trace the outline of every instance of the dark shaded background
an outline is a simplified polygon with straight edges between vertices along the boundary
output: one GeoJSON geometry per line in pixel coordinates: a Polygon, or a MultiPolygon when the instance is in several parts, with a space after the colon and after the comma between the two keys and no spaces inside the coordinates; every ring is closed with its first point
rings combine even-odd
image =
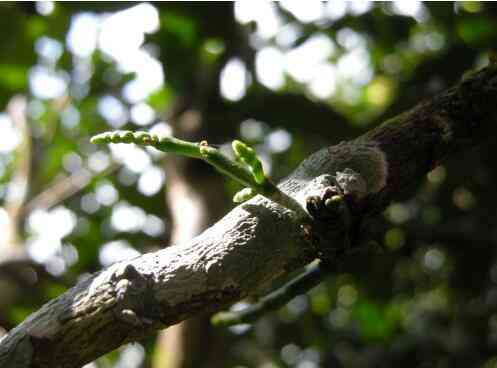
{"type": "MultiPolygon", "coordinates": [[[[295,1],[279,3],[116,3],[0,3],[0,186],[0,334],[9,330],[44,303],[69,288],[81,275],[98,270],[109,263],[191,238],[231,208],[230,198],[239,188],[202,163],[141,150],[94,147],[88,143],[90,135],[114,128],[167,131],[191,140],[205,139],[221,145],[239,137],[255,146],[276,180],[289,173],[305,156],[319,148],[355,136],[455,83],[463,74],[487,64],[489,52],[497,45],[497,8],[494,4],[477,2],[317,3],[295,1]],[[164,72],[164,82],[156,76],[156,88],[131,99],[128,90],[154,65],[164,72]],[[128,10],[127,27],[104,29],[104,23],[128,10]],[[113,45],[124,45],[119,56],[108,52],[102,40],[104,32],[113,45]],[[137,49],[155,62],[131,62],[137,49]],[[222,86],[230,81],[240,89],[233,98],[222,86]],[[71,32],[78,32],[77,44],[71,44],[71,32]],[[100,43],[91,43],[93,29],[100,43]],[[81,15],[95,23],[81,23],[81,15]]],[[[371,228],[382,249],[348,259],[338,273],[306,295],[297,298],[277,313],[266,316],[251,327],[214,331],[203,316],[138,344],[129,345],[98,360],[91,367],[497,367],[497,336],[496,189],[495,137],[488,144],[444,163],[429,174],[414,197],[392,204],[371,228]]]]}

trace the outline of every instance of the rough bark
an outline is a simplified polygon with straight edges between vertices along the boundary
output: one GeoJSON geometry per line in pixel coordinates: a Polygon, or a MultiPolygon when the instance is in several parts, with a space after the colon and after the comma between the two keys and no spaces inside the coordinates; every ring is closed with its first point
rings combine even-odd
{"type": "MultiPolygon", "coordinates": [[[[204,162],[168,155],[166,159],[166,195],[172,223],[171,244],[185,243],[199,234],[223,215],[230,206],[230,200],[222,189],[224,178],[211,170],[204,162]],[[202,181],[202,185],[197,184],[202,181]]],[[[226,344],[222,331],[213,327],[210,323],[209,315],[199,315],[164,330],[158,335],[152,368],[187,368],[203,366],[208,367],[219,367],[224,366],[223,360],[225,356],[222,351],[226,344]]],[[[174,135],[182,136],[188,140],[196,140],[202,127],[201,121],[197,121],[193,124],[180,118],[178,124],[173,124],[175,130],[174,135]],[[195,126],[197,130],[185,132],[184,126],[195,126]]],[[[219,141],[210,129],[202,139],[215,142],[219,141]]],[[[200,114],[194,114],[200,120],[200,114]]],[[[186,117],[193,115],[186,113],[186,117]]]]}
{"type": "MultiPolygon", "coordinates": [[[[237,207],[204,233],[181,246],[173,246],[129,261],[116,264],[80,282],[66,293],[46,304],[9,333],[0,343],[0,367],[79,367],[126,342],[139,339],[153,332],[205,311],[217,310],[254,292],[279,276],[305,264],[315,257],[314,249],[305,241],[300,224],[288,210],[259,196],[237,207]]],[[[319,192],[328,184],[326,176],[348,167],[360,172],[369,184],[368,211],[379,212],[389,201],[409,194],[426,173],[439,162],[451,155],[482,142],[494,132],[497,125],[497,66],[493,65],[467,77],[455,87],[386,122],[381,126],[354,140],[323,149],[310,156],[279,187],[302,204],[307,196],[319,192]]]]}

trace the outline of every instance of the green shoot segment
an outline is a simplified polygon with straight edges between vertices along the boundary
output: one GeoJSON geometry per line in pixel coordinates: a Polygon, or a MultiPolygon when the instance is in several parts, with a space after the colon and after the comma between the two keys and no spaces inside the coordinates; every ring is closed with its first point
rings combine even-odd
{"type": "Polygon", "coordinates": [[[258,183],[254,179],[251,173],[247,168],[223,155],[219,150],[206,144],[200,145],[199,149],[203,159],[214,167],[223,174],[237,181],[245,186],[254,188],[258,192],[262,193],[265,189],[258,183]]]}
{"type": "Polygon", "coordinates": [[[194,158],[202,158],[199,149],[200,143],[194,143],[185,141],[172,137],[160,136],[146,132],[140,131],[136,132],[128,131],[115,131],[98,134],[91,138],[91,143],[97,144],[120,143],[133,143],[144,146],[151,146],[161,151],[175,153],[194,158]]]}
{"type": "Polygon", "coordinates": [[[261,162],[257,156],[256,152],[251,148],[244,143],[238,140],[234,140],[232,143],[233,150],[238,158],[247,165],[249,169],[252,173],[255,181],[259,184],[264,183],[266,179],[261,162]]]}
{"type": "Polygon", "coordinates": [[[133,143],[143,146],[151,146],[161,151],[168,152],[204,160],[216,168],[221,173],[233,179],[246,187],[234,196],[234,201],[239,203],[249,199],[257,194],[261,194],[271,200],[295,212],[299,218],[309,217],[307,213],[298,202],[284,193],[265,176],[262,165],[255,151],[241,141],[234,141],[232,146],[236,156],[242,163],[230,159],[222,154],[220,150],[208,145],[207,141],[197,142],[188,142],[176,138],[160,136],[146,132],[116,131],[102,133],[91,138],[91,142],[95,144],[120,143],[133,143]]]}
{"type": "Polygon", "coordinates": [[[216,326],[230,326],[238,324],[243,324],[252,322],[270,311],[278,309],[285,305],[295,297],[304,293],[319,284],[330,270],[321,263],[310,266],[299,276],[273,292],[260,299],[257,303],[250,306],[245,309],[238,311],[219,312],[211,318],[211,323],[216,326]]]}

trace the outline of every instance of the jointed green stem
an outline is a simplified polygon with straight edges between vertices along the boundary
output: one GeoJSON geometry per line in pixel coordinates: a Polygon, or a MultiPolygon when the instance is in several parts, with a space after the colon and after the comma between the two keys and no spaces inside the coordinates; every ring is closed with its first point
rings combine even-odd
{"type": "Polygon", "coordinates": [[[240,202],[256,194],[260,194],[285,207],[295,212],[299,218],[309,217],[307,213],[298,202],[281,191],[265,176],[261,163],[254,150],[240,141],[234,141],[232,146],[235,154],[246,166],[241,164],[226,157],[217,149],[209,145],[205,141],[196,143],[184,141],[176,138],[160,136],[146,132],[116,131],[102,133],[93,137],[90,142],[97,144],[112,143],[133,143],[144,146],[151,146],[159,150],[204,160],[213,166],[219,171],[252,190],[240,191],[234,198],[236,202],[240,202]]]}
{"type": "Polygon", "coordinates": [[[194,158],[203,158],[199,150],[200,144],[181,140],[173,137],[159,136],[155,134],[140,131],[136,132],[128,131],[114,131],[112,132],[106,132],[93,136],[90,141],[95,144],[122,143],[133,143],[144,146],[151,146],[161,151],[174,153],[194,158]]]}
{"type": "Polygon", "coordinates": [[[253,176],[249,170],[237,162],[230,159],[224,155],[216,148],[205,145],[201,145],[199,149],[203,159],[214,167],[223,174],[237,181],[245,186],[254,188],[258,193],[262,193],[265,188],[254,180],[253,176]]]}

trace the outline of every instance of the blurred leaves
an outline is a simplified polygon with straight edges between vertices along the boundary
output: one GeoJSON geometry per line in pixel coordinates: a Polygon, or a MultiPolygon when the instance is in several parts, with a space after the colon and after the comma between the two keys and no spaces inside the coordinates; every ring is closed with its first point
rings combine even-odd
{"type": "Polygon", "coordinates": [[[359,328],[359,332],[364,340],[369,343],[374,342],[379,342],[387,340],[391,338],[395,327],[395,313],[389,310],[371,302],[362,302],[364,303],[359,303],[355,306],[352,314],[357,320],[359,328]]]}
{"type": "Polygon", "coordinates": [[[495,20],[488,18],[484,16],[480,16],[463,19],[458,25],[457,30],[459,35],[464,41],[473,46],[485,46],[490,42],[495,39],[497,31],[495,27],[495,20]]]}
{"type": "MultiPolygon", "coordinates": [[[[497,44],[497,8],[489,2],[416,2],[360,4],[331,2],[322,5],[317,19],[303,22],[308,3],[298,12],[280,4],[274,4],[275,18],[254,10],[246,21],[236,20],[232,3],[153,3],[161,27],[146,35],[137,48],[160,62],[165,84],[138,102],[127,99],[127,89],[137,76],[126,62],[118,62],[98,49],[86,59],[70,53],[66,39],[73,17],[82,12],[91,13],[100,23],[116,12],[137,5],[123,2],[55,3],[53,13],[43,16],[36,11],[36,4],[0,3],[2,42],[0,46],[0,111],[15,94],[25,94],[29,100],[27,113],[33,146],[32,169],[29,190],[30,200],[43,193],[51,198],[45,202],[70,210],[77,220],[70,235],[39,243],[28,227],[36,218],[29,212],[23,214],[21,236],[30,255],[54,251],[52,262],[41,263],[49,272],[41,274],[28,292],[19,280],[0,285],[0,293],[8,306],[0,310],[1,326],[12,327],[44,302],[61,293],[83,274],[100,270],[102,245],[114,244],[116,256],[154,250],[168,244],[170,220],[161,182],[159,191],[144,195],[143,186],[160,179],[148,172],[162,165],[163,156],[151,150],[100,149],[89,144],[89,136],[114,128],[108,114],[126,129],[158,130],[168,133],[175,129],[194,130],[216,137],[217,145],[240,137],[255,147],[272,178],[283,178],[307,155],[316,149],[357,135],[453,84],[464,72],[485,64],[487,52],[497,44]],[[233,57],[246,64],[245,97],[236,102],[226,100],[219,89],[222,71],[233,57]],[[63,96],[41,99],[36,96],[30,75],[36,65],[64,79],[63,96]],[[154,118],[140,127],[130,113],[140,101],[153,108],[154,118]],[[35,45],[46,36],[62,49],[59,57],[48,61],[35,45]],[[282,75],[282,84],[276,88],[265,82],[260,67],[282,75]],[[321,47],[307,49],[299,59],[288,57],[297,48],[317,39],[321,47]],[[64,179],[73,175],[88,177],[80,187],[64,179]],[[107,105],[103,115],[100,107],[105,96],[112,96],[117,105],[107,105]],[[268,48],[276,58],[257,63],[258,57],[268,48]],[[128,227],[115,228],[119,216],[133,219],[128,227]]],[[[339,271],[305,297],[295,299],[283,312],[263,319],[253,329],[227,332],[231,341],[224,351],[233,366],[255,366],[247,355],[262,357],[258,361],[280,366],[345,366],[417,367],[439,362],[441,367],[495,366],[493,337],[495,316],[496,212],[495,184],[497,180],[494,146],[488,145],[446,163],[429,173],[417,195],[405,202],[393,203],[374,226],[374,240],[385,246],[385,253],[354,256],[344,262],[339,271]]],[[[0,138],[0,205],[17,164],[14,154],[3,148],[0,138]]],[[[109,367],[124,354],[125,348],[98,361],[101,367],[109,367]]],[[[241,188],[228,181],[219,190],[230,196],[241,188]]],[[[50,235],[63,224],[46,222],[43,226],[50,235]]],[[[6,223],[4,210],[0,206],[0,225],[6,223]]],[[[147,352],[152,350],[153,337],[145,342],[147,352]]],[[[199,174],[207,168],[196,165],[199,174]]],[[[45,90],[53,79],[45,79],[45,90]]]]}

